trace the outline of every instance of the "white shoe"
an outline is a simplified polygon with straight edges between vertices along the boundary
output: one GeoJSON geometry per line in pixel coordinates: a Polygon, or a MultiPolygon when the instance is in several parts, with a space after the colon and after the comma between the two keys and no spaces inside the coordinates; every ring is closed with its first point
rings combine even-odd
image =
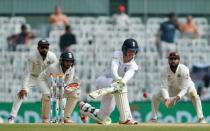
{"type": "Polygon", "coordinates": [[[42,123],[50,123],[49,120],[50,119],[42,119],[42,123]]]}
{"type": "Polygon", "coordinates": [[[157,123],[157,119],[151,118],[149,121],[149,123],[157,123]]]}
{"type": "Polygon", "coordinates": [[[137,121],[133,120],[128,120],[124,122],[119,122],[119,124],[130,125],[137,125],[139,123],[137,121]]]}
{"type": "Polygon", "coordinates": [[[204,124],[209,123],[204,119],[206,118],[199,118],[198,121],[198,123],[204,124]]]}
{"type": "Polygon", "coordinates": [[[11,124],[13,124],[15,119],[15,117],[11,116],[8,118],[8,123],[11,124]]]}
{"type": "Polygon", "coordinates": [[[64,119],[64,123],[73,123],[75,122],[70,119],[66,118],[64,119]]]}

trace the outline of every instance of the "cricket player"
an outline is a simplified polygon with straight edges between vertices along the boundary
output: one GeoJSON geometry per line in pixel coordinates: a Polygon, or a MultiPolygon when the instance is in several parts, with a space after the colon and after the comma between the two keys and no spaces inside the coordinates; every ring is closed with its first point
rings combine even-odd
{"type": "Polygon", "coordinates": [[[198,95],[193,82],[190,77],[189,70],[185,65],[181,64],[180,63],[180,57],[178,53],[176,52],[170,52],[168,58],[168,62],[169,66],[167,66],[162,74],[161,86],[160,90],[157,94],[153,95],[152,100],[151,109],[152,107],[152,115],[151,122],[157,122],[157,115],[159,104],[161,100],[164,100],[165,105],[167,108],[172,105],[175,105],[183,96],[187,95],[191,100],[195,108],[197,113],[198,123],[207,123],[203,115],[201,101],[198,95]]]}
{"type": "Polygon", "coordinates": [[[8,123],[14,123],[15,117],[16,117],[20,107],[25,97],[26,96],[27,96],[30,89],[34,87],[37,87],[37,81],[38,77],[42,70],[43,70],[49,66],[51,64],[56,62],[57,61],[57,57],[56,56],[53,52],[49,51],[49,47],[50,43],[47,40],[43,39],[38,42],[37,50],[31,54],[28,58],[27,64],[27,68],[24,80],[23,81],[22,88],[17,95],[17,97],[14,101],[10,115],[8,119],[8,123]]]}
{"type": "Polygon", "coordinates": [[[102,124],[110,124],[111,122],[110,115],[113,111],[116,104],[120,114],[120,124],[137,124],[137,122],[133,120],[131,113],[128,99],[127,94],[127,83],[133,76],[138,69],[138,67],[134,59],[137,54],[139,50],[138,44],[136,40],[132,39],[126,39],[123,44],[122,46],[122,50],[120,51],[116,51],[114,52],[110,63],[103,74],[97,78],[96,82],[96,86],[98,89],[102,88],[106,88],[112,84],[116,89],[115,93],[102,96],[101,104],[100,109],[96,109],[89,104],[82,101],[79,104],[81,114],[88,116],[96,121],[97,123],[102,124]]]}
{"type": "MultiPolygon", "coordinates": [[[[49,122],[50,104],[50,84],[49,79],[50,75],[57,74],[63,74],[64,80],[64,85],[66,88],[69,84],[78,82],[79,83],[77,78],[75,76],[75,60],[73,54],[70,52],[63,52],[60,57],[60,61],[51,65],[42,72],[39,77],[39,84],[42,89],[43,93],[42,100],[42,121],[43,123],[47,123],[49,122]]],[[[71,91],[65,90],[64,93],[66,99],[66,103],[64,111],[64,123],[70,123],[74,122],[70,119],[70,116],[74,109],[80,96],[80,91],[79,87],[71,91]]]]}

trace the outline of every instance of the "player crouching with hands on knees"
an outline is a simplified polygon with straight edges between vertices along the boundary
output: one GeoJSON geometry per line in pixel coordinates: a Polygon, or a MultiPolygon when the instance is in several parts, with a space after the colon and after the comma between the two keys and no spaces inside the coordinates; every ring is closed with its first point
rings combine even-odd
{"type": "MultiPolygon", "coordinates": [[[[63,117],[65,118],[62,118],[64,123],[71,123],[74,121],[71,121],[70,116],[73,111],[78,100],[80,96],[80,92],[78,80],[75,77],[75,66],[74,68],[75,60],[73,54],[70,52],[63,52],[60,57],[60,61],[57,63],[53,64],[46,69],[40,74],[39,79],[39,84],[42,89],[43,93],[42,100],[42,122],[44,123],[48,123],[49,121],[49,117],[52,117],[52,115],[50,115],[52,112],[52,107],[51,103],[52,95],[51,89],[53,86],[53,92],[54,91],[58,90],[58,85],[60,85],[65,88],[63,91],[64,96],[66,99],[66,103],[62,101],[62,103],[58,105],[64,104],[65,108],[63,106],[62,109],[64,108],[63,117]],[[51,77],[57,77],[56,74],[62,74],[58,76],[63,78],[63,83],[57,83],[51,84],[50,80],[48,79],[51,77]],[[77,85],[77,86],[70,89],[72,84],[73,83],[77,85]],[[57,88],[55,89],[54,87],[56,87],[57,88]],[[57,85],[57,87],[55,86],[56,85],[57,85]]],[[[56,94],[57,92],[61,93],[62,91],[61,89],[60,87],[59,90],[61,90],[61,91],[57,91],[56,94]]],[[[50,118],[51,120],[53,119],[51,118],[50,118]]]]}
{"type": "Polygon", "coordinates": [[[161,86],[160,91],[156,94],[153,95],[152,100],[151,106],[152,110],[152,117],[150,121],[153,122],[157,122],[157,115],[159,104],[162,98],[164,101],[165,105],[167,108],[172,105],[174,106],[183,96],[187,95],[191,100],[195,108],[197,113],[198,123],[207,123],[203,115],[201,101],[199,96],[198,95],[193,82],[190,77],[189,70],[185,65],[181,64],[180,63],[180,57],[177,52],[171,52],[168,57],[168,62],[169,66],[167,66],[162,74],[161,86]],[[172,99],[169,98],[171,97],[172,99]]]}
{"type": "Polygon", "coordinates": [[[96,121],[97,123],[106,125],[111,123],[110,115],[113,111],[116,104],[120,114],[120,124],[129,124],[127,125],[137,124],[137,122],[133,120],[131,113],[128,99],[127,94],[127,83],[133,76],[138,69],[138,67],[134,59],[139,50],[138,44],[136,40],[132,39],[126,39],[123,44],[122,47],[122,51],[115,51],[113,54],[112,59],[109,65],[106,69],[103,75],[99,76],[96,81],[96,88],[99,89],[103,88],[105,89],[114,87],[114,91],[102,96],[101,104],[100,109],[96,109],[89,104],[82,101],[78,103],[79,105],[80,111],[82,115],[87,116],[88,116],[96,121]]]}

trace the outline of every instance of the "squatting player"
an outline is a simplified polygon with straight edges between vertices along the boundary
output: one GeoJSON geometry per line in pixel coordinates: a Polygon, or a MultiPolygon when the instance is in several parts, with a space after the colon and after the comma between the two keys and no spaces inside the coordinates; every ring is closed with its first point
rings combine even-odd
{"type": "MultiPolygon", "coordinates": [[[[42,102],[42,121],[43,123],[47,123],[49,122],[50,104],[50,85],[49,76],[52,74],[63,74],[64,76],[64,86],[67,86],[72,83],[78,83],[78,79],[75,76],[75,60],[73,54],[70,52],[63,52],[60,56],[60,58],[59,62],[57,62],[51,65],[42,72],[39,77],[39,84],[42,89],[43,93],[42,102]]],[[[74,122],[70,119],[70,116],[73,111],[78,100],[80,96],[80,90],[78,85],[78,88],[74,88],[76,89],[71,91],[65,90],[64,89],[64,94],[67,99],[64,111],[64,123],[70,123],[74,122]]]]}
{"type": "Polygon", "coordinates": [[[136,40],[132,39],[126,39],[123,44],[122,46],[122,50],[120,51],[115,51],[113,54],[112,59],[109,66],[107,67],[105,71],[101,76],[97,78],[96,82],[96,86],[98,89],[101,88],[105,88],[109,86],[110,84],[114,85],[115,88],[116,86],[116,93],[110,94],[103,96],[102,95],[101,105],[100,109],[96,109],[89,104],[88,103],[84,103],[83,101],[79,102],[80,112],[84,115],[88,116],[93,119],[98,123],[103,124],[110,124],[111,120],[109,116],[113,111],[116,104],[120,114],[120,124],[137,124],[137,122],[133,120],[131,113],[128,99],[127,94],[127,83],[133,76],[138,69],[138,67],[134,59],[139,50],[138,44],[136,40]]]}
{"type": "Polygon", "coordinates": [[[48,41],[44,39],[43,39],[38,42],[37,50],[34,52],[33,52],[31,56],[29,56],[27,63],[27,68],[25,78],[24,77],[22,88],[17,95],[17,98],[15,98],[10,115],[8,119],[9,124],[10,123],[14,123],[15,118],[23,101],[24,97],[27,96],[27,95],[29,91],[32,87],[37,87],[37,83],[38,77],[42,70],[43,70],[49,66],[51,64],[56,62],[57,61],[57,57],[56,56],[53,52],[49,51],[49,45],[50,45],[48,41]]]}
{"type": "Polygon", "coordinates": [[[157,122],[157,113],[160,101],[163,99],[166,107],[168,107],[171,105],[175,105],[179,99],[180,100],[183,96],[187,95],[191,100],[195,108],[197,113],[198,123],[207,123],[203,115],[201,101],[199,96],[198,95],[193,82],[190,77],[189,70],[185,65],[181,64],[180,63],[180,57],[177,52],[171,52],[168,57],[168,62],[169,66],[167,66],[162,74],[161,86],[160,91],[156,94],[153,95],[152,100],[151,109],[152,107],[152,115],[151,122],[157,122]],[[171,97],[174,99],[170,100],[170,98],[171,97]]]}

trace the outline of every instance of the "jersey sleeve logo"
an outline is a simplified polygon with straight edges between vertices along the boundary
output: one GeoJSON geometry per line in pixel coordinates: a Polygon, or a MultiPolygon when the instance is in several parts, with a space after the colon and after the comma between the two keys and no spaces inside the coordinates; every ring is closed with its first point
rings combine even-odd
{"type": "Polygon", "coordinates": [[[168,82],[169,81],[171,80],[171,76],[169,74],[167,78],[168,78],[168,82]]]}

